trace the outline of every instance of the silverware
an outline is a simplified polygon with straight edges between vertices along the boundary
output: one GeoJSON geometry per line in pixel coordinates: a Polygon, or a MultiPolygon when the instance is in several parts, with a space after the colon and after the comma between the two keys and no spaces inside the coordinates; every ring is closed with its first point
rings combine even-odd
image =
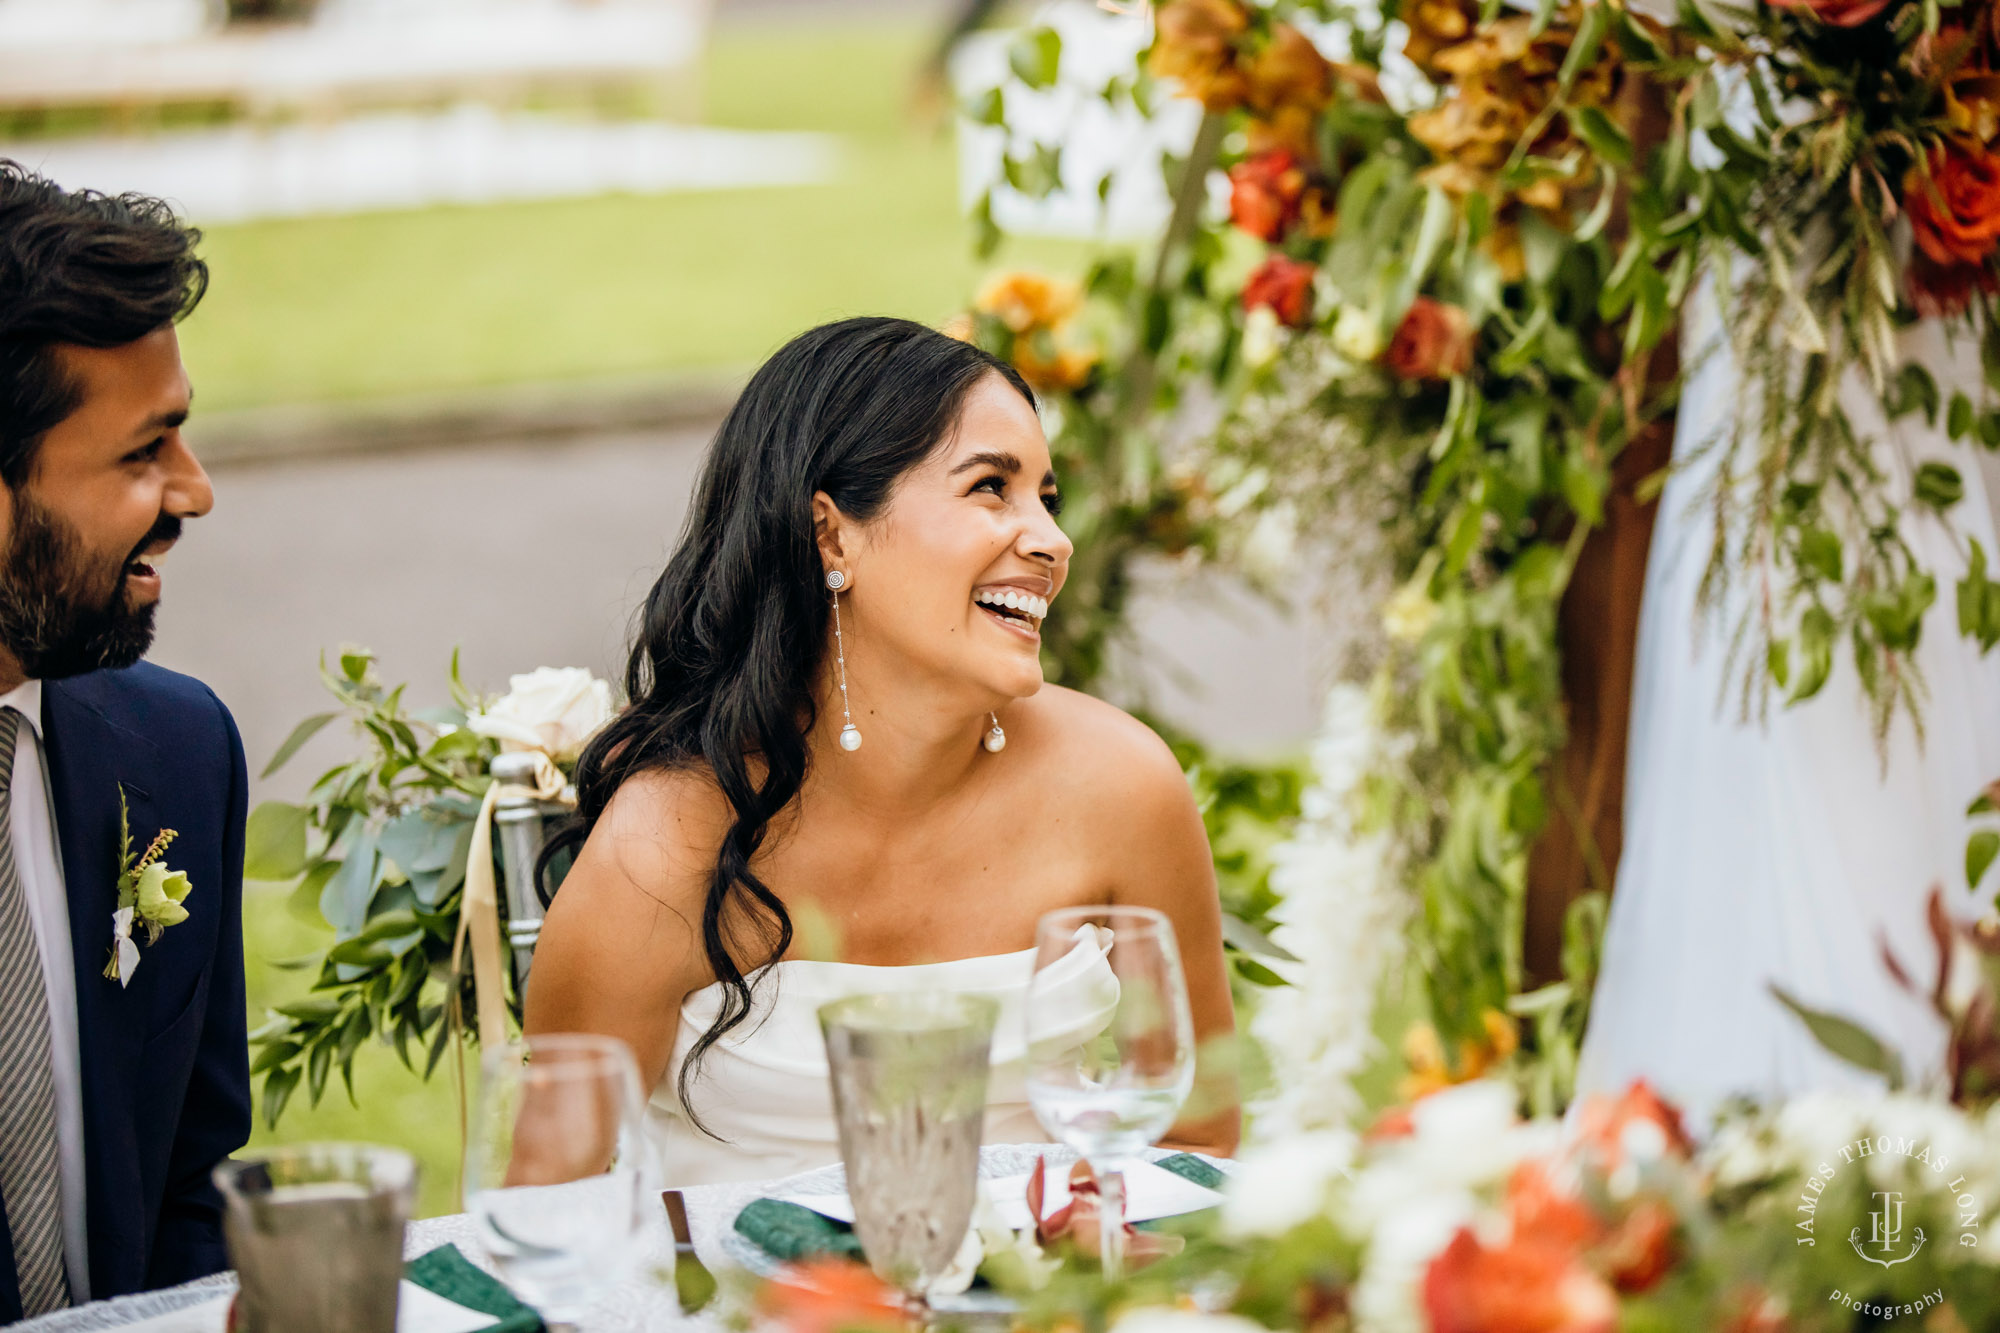
{"type": "Polygon", "coordinates": [[[668,1189],[661,1193],[675,1244],[675,1284],[682,1313],[691,1314],[705,1307],[716,1295],[717,1281],[698,1256],[694,1245],[683,1193],[677,1189],[668,1189]]]}

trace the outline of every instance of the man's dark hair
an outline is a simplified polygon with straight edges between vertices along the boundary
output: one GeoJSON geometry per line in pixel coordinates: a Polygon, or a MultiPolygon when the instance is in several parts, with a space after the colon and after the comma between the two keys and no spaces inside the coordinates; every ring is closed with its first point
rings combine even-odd
{"type": "Polygon", "coordinates": [[[207,290],[208,268],[195,252],[201,233],[183,224],[166,202],[136,193],[112,197],[91,191],[69,191],[14,162],[0,158],[0,481],[17,490],[27,478],[43,435],[80,406],[80,389],[62,370],[54,350],[59,343],[106,349],[133,342],[190,313],[207,290]]]}

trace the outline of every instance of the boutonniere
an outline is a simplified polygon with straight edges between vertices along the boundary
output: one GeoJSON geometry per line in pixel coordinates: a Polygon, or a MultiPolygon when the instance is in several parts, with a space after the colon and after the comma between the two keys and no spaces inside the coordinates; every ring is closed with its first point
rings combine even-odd
{"type": "Polygon", "coordinates": [[[113,915],[112,953],[103,975],[127,985],[140,960],[140,950],[132,937],[135,923],[145,928],[147,945],[155,944],[164,930],[187,919],[189,913],[183,904],[192,886],[185,872],[171,870],[161,858],[178,831],[162,828],[142,854],[134,854],[124,790],[120,787],[120,869],[117,885],[117,909],[113,915]]]}

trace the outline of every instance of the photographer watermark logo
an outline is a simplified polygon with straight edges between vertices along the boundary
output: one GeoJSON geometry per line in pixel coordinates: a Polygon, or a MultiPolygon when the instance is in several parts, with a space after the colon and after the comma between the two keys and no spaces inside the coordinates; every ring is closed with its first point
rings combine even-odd
{"type": "MultiPolygon", "coordinates": [[[[1922,1225],[1906,1221],[1906,1211],[1931,1220],[1934,1227],[1951,1226],[1960,1248],[1977,1248],[1984,1210],[1964,1174],[1952,1174],[1950,1161],[1924,1140],[1882,1135],[1853,1141],[1813,1168],[1797,1205],[1796,1242],[1803,1246],[1815,1246],[1818,1223],[1853,1222],[1846,1231],[1847,1242],[1861,1260],[1882,1270],[1893,1270],[1917,1257],[1932,1240],[1922,1225]],[[1892,1186],[1870,1190],[1866,1214],[1861,1219],[1820,1217],[1821,1200],[1842,1169],[1867,1170],[1867,1159],[1899,1157],[1909,1162],[1909,1178],[1900,1189],[1892,1186]]],[[[1828,1300],[1884,1320],[1922,1313],[1943,1301],[1942,1290],[1899,1302],[1884,1302],[1878,1297],[1835,1290],[1828,1300]]],[[[1949,1232],[1939,1243],[1950,1243],[1949,1232]]]]}
{"type": "Polygon", "coordinates": [[[1869,1215],[1870,1231],[1868,1242],[1864,1245],[1861,1227],[1857,1226],[1850,1232],[1849,1240],[1856,1253],[1867,1262],[1887,1268],[1892,1268],[1913,1258],[1923,1247],[1927,1237],[1921,1227],[1912,1228],[1912,1240],[1907,1250],[1897,1253],[1903,1241],[1903,1195],[1896,1191],[1878,1191],[1872,1195],[1877,1205],[1869,1215]]]}

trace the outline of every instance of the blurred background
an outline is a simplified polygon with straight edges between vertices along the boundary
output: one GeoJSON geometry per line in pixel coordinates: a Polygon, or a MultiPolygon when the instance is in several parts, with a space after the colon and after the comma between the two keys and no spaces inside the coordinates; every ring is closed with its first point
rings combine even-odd
{"type": "MultiPolygon", "coordinates": [[[[507,676],[546,663],[620,675],[629,615],[671,548],[706,441],[749,370],[791,335],[830,318],[880,312],[940,324],[964,309],[992,266],[1075,271],[1091,238],[1057,219],[988,260],[975,260],[965,181],[978,130],[956,117],[942,56],[969,15],[1003,30],[1029,11],[932,0],[0,0],[0,151],[71,186],[167,196],[204,230],[213,287],[181,336],[198,397],[192,435],[216,482],[217,508],[177,550],[154,660],[210,681],[239,718],[258,799],[298,800],[311,778],[354,746],[331,727],[277,774],[255,778],[298,720],[325,707],[317,663],[351,643],[376,651],[385,680],[410,682],[411,706],[442,702],[453,650],[474,688],[504,691],[507,676]]],[[[1220,750],[1249,757],[1294,753],[1317,718],[1325,636],[1245,590],[1163,565],[1142,570],[1125,688],[1220,750]]],[[[455,1210],[458,1120],[449,1078],[422,1083],[385,1050],[368,1049],[355,1067],[359,1109],[336,1084],[316,1109],[299,1102],[258,1139],[364,1138],[418,1147],[428,1167],[425,1212],[455,1210]]],[[[325,924],[288,906],[286,887],[248,886],[252,1027],[314,975],[285,965],[326,948],[325,924]]]]}

